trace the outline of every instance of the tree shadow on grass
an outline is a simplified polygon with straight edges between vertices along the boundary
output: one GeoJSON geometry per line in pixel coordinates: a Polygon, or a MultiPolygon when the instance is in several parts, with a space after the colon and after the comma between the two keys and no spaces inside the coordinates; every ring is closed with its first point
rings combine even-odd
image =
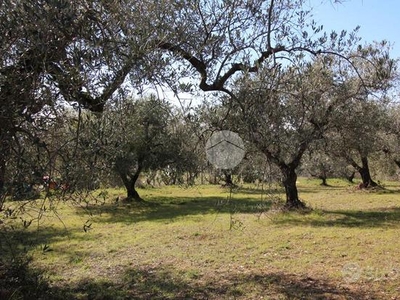
{"type": "MultiPolygon", "coordinates": [[[[243,187],[239,187],[235,192],[243,194],[256,195],[274,195],[278,196],[284,194],[285,192],[284,187],[272,188],[265,187],[264,189],[260,188],[243,187]]],[[[319,187],[314,188],[310,187],[298,187],[298,190],[300,194],[310,194],[319,192],[319,187]]],[[[342,187],[325,187],[327,188],[323,190],[334,189],[342,189],[342,187]]]]}
{"type": "Polygon", "coordinates": [[[207,276],[192,270],[178,272],[169,266],[161,266],[155,267],[143,266],[139,268],[127,268],[124,274],[120,274],[119,278],[112,280],[105,278],[85,279],[67,286],[54,286],[42,295],[41,299],[139,299],[261,299],[301,299],[379,299],[375,291],[368,289],[362,289],[355,285],[350,288],[337,282],[321,279],[278,272],[263,273],[259,272],[243,273],[230,273],[207,276]]]}
{"type": "MultiPolygon", "coordinates": [[[[96,205],[88,206],[84,209],[76,207],[77,213],[81,215],[90,214],[98,217],[95,222],[113,222],[132,223],[144,221],[172,221],[177,218],[189,216],[200,216],[208,214],[234,214],[238,213],[259,215],[264,213],[268,214],[270,210],[277,202],[277,198],[271,197],[264,198],[265,200],[256,199],[240,195],[233,195],[232,198],[214,196],[214,197],[166,197],[157,196],[149,198],[149,201],[142,203],[105,203],[101,205],[96,205]]],[[[394,207],[372,210],[329,210],[305,212],[285,212],[272,217],[275,224],[322,227],[358,227],[362,228],[385,227],[400,227],[400,207],[394,207]]]]}
{"type": "Polygon", "coordinates": [[[235,196],[231,199],[224,197],[203,197],[199,198],[187,197],[159,197],[150,198],[150,201],[142,203],[126,203],[122,204],[116,203],[107,203],[100,205],[89,206],[84,209],[77,208],[77,214],[85,214],[89,213],[100,216],[98,222],[123,222],[128,223],[144,221],[159,221],[172,220],[176,218],[188,216],[222,213],[239,213],[256,214],[268,211],[273,202],[266,200],[255,200],[251,198],[239,198],[235,196]]]}
{"type": "Polygon", "coordinates": [[[395,207],[391,208],[384,208],[371,211],[372,210],[367,210],[363,211],[359,210],[356,211],[352,210],[325,210],[317,214],[312,212],[308,215],[301,215],[293,213],[291,217],[281,217],[275,218],[274,222],[277,224],[287,224],[301,226],[328,227],[346,227],[353,228],[351,227],[364,228],[387,227],[395,228],[396,227],[400,227],[400,207],[395,207]]]}
{"type": "Polygon", "coordinates": [[[28,250],[35,248],[43,253],[52,251],[50,244],[57,240],[63,239],[73,233],[71,230],[67,231],[66,229],[56,229],[52,227],[43,227],[33,230],[34,231],[21,228],[18,228],[3,230],[0,235],[0,249],[2,254],[1,259],[6,260],[12,260],[14,257],[25,256],[28,250]]]}

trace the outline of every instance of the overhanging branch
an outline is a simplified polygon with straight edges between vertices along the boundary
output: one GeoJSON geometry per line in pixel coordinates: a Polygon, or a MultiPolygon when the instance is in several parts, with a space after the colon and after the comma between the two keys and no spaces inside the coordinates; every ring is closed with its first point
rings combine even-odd
{"type": "Polygon", "coordinates": [[[233,63],[223,76],[219,77],[211,84],[207,83],[208,76],[206,64],[201,60],[197,58],[181,47],[173,44],[169,42],[159,42],[158,47],[163,50],[166,50],[180,57],[189,62],[200,75],[201,79],[199,86],[203,91],[218,91],[227,92],[227,89],[225,87],[226,82],[236,73],[240,71],[244,72],[244,71],[253,73],[258,71],[261,64],[269,57],[274,54],[285,50],[285,47],[280,45],[274,48],[270,47],[267,51],[262,52],[259,58],[255,62],[254,66],[250,66],[242,63],[233,63]]]}

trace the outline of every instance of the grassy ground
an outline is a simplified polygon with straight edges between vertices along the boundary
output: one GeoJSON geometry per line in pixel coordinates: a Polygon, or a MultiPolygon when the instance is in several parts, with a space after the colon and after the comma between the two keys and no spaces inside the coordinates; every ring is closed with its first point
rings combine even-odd
{"type": "Polygon", "coordinates": [[[360,191],[340,180],[330,180],[331,187],[321,187],[318,181],[301,179],[299,183],[300,196],[314,210],[310,212],[279,212],[278,207],[279,190],[249,186],[232,191],[215,186],[168,187],[139,190],[146,204],[130,204],[115,200],[123,191],[109,190],[97,204],[93,200],[84,205],[57,204],[58,218],[50,213],[42,218],[39,229],[30,227],[31,232],[20,232],[25,242],[32,241],[33,267],[44,270],[56,296],[63,294],[62,299],[399,299],[400,291],[400,183],[387,183],[385,191],[360,191]]]}

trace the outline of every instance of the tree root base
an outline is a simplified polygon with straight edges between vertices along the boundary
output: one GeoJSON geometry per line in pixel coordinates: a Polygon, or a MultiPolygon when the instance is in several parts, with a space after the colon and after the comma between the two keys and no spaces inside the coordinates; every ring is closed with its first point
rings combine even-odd
{"type": "Polygon", "coordinates": [[[294,203],[290,202],[286,202],[283,207],[283,210],[288,211],[293,211],[308,212],[312,211],[312,208],[307,206],[305,203],[299,200],[294,203]]]}

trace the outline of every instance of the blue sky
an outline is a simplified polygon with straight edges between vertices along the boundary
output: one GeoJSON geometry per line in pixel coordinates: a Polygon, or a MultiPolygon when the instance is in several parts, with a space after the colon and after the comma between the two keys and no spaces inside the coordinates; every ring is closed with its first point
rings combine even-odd
{"type": "Polygon", "coordinates": [[[324,29],[328,31],[333,30],[340,31],[343,29],[350,31],[358,25],[361,26],[359,34],[364,42],[379,41],[385,39],[394,44],[391,54],[393,58],[400,58],[400,0],[346,0],[339,4],[332,4],[333,0],[329,1],[315,0],[310,0],[310,4],[313,8],[314,18],[319,24],[324,25],[324,29]]]}

